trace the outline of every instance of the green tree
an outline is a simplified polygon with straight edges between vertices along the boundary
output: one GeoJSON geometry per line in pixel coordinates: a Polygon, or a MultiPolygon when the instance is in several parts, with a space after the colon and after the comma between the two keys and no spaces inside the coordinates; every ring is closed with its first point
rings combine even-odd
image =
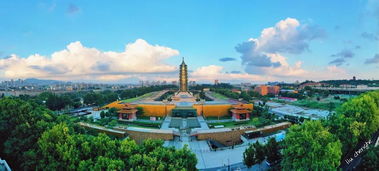
{"type": "Polygon", "coordinates": [[[101,94],[93,92],[89,92],[91,93],[87,93],[84,97],[83,100],[85,104],[90,105],[102,105],[104,103],[103,96],[101,94]]]}
{"type": "Polygon", "coordinates": [[[341,150],[341,145],[340,141],[336,138],[329,132],[327,128],[323,127],[320,121],[305,121],[303,125],[295,125],[289,128],[289,130],[285,138],[284,142],[283,159],[281,164],[284,170],[334,170],[339,166],[342,153],[341,150]]]}
{"type": "Polygon", "coordinates": [[[105,116],[105,112],[103,111],[101,111],[100,114],[101,119],[103,119],[105,116]]]}
{"type": "Polygon", "coordinates": [[[335,103],[331,102],[329,102],[328,105],[328,111],[331,112],[335,109],[335,103]]]}
{"type": "Polygon", "coordinates": [[[363,157],[363,159],[359,167],[360,170],[374,171],[378,171],[379,169],[379,146],[375,147],[372,147],[368,149],[366,154],[363,157]]]}
{"type": "Polygon", "coordinates": [[[125,168],[125,164],[122,160],[118,159],[114,159],[101,156],[100,155],[97,159],[97,160],[94,165],[86,169],[91,170],[123,170],[125,168]]]}
{"type": "Polygon", "coordinates": [[[257,164],[258,164],[262,163],[265,159],[265,147],[262,145],[257,141],[257,142],[253,144],[253,145],[255,149],[255,154],[256,152],[255,156],[257,164]]]}
{"type": "Polygon", "coordinates": [[[103,134],[91,134],[73,122],[79,120],[66,115],[55,116],[46,108],[33,102],[28,102],[14,98],[1,98],[0,103],[0,156],[4,157],[10,164],[13,169],[18,170],[196,170],[197,158],[187,147],[179,150],[163,147],[163,141],[159,140],[147,140],[143,144],[139,145],[129,138],[122,140],[115,139],[103,134]]]}
{"type": "Polygon", "coordinates": [[[46,105],[49,109],[54,110],[59,110],[63,108],[64,108],[64,104],[62,100],[60,99],[58,95],[50,93],[46,101],[46,105]]]}
{"type": "Polygon", "coordinates": [[[72,135],[74,130],[66,125],[66,124],[62,123],[55,126],[51,129],[43,133],[41,137],[38,141],[38,145],[42,155],[40,161],[39,165],[39,169],[50,170],[56,170],[60,169],[65,170],[74,170],[77,166],[81,160],[81,153],[79,148],[81,143],[80,141],[84,141],[82,137],[72,135]]]}
{"type": "Polygon", "coordinates": [[[336,113],[330,116],[329,120],[325,123],[331,128],[331,132],[335,134],[343,143],[343,152],[347,153],[351,148],[352,150],[359,141],[363,141],[369,139],[374,132],[379,129],[379,95],[378,91],[363,94],[356,98],[351,99],[343,104],[340,108],[338,108],[336,113]]]}
{"type": "Polygon", "coordinates": [[[249,102],[252,98],[247,92],[243,91],[242,91],[240,95],[240,99],[241,98],[246,101],[249,102]]]}
{"type": "Polygon", "coordinates": [[[33,170],[38,160],[38,157],[36,153],[37,146],[36,145],[37,140],[43,132],[53,126],[55,118],[49,110],[33,102],[28,102],[14,98],[1,98],[0,103],[0,156],[5,157],[12,167],[16,170],[20,169],[33,170]]]}
{"type": "Polygon", "coordinates": [[[141,116],[145,113],[144,112],[143,107],[136,107],[137,110],[136,115],[141,116]]]}
{"type": "Polygon", "coordinates": [[[110,117],[117,117],[118,115],[117,110],[118,112],[118,109],[113,107],[114,108],[110,108],[107,113],[107,116],[110,117]]]}
{"type": "Polygon", "coordinates": [[[280,148],[279,143],[274,139],[276,138],[270,138],[268,142],[265,146],[265,152],[267,160],[270,163],[275,163],[277,161],[281,160],[282,156],[280,152],[280,148]]]}
{"type": "Polygon", "coordinates": [[[254,165],[258,163],[256,154],[256,150],[254,146],[252,145],[251,145],[244,151],[243,156],[243,163],[249,168],[250,168],[254,165]]]}

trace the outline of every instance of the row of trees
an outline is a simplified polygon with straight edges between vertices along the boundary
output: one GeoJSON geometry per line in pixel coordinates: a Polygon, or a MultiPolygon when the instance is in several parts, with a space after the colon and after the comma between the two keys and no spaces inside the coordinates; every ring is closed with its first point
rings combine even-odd
{"type": "Polygon", "coordinates": [[[379,80],[323,80],[325,81],[320,81],[321,83],[325,83],[335,86],[339,86],[343,84],[358,85],[364,85],[375,86],[379,85],[379,80]]]}
{"type": "Polygon", "coordinates": [[[194,154],[190,152],[187,147],[177,151],[173,148],[165,148],[162,141],[150,140],[146,141],[142,144],[136,144],[133,140],[129,139],[120,140],[101,134],[90,135],[88,131],[82,128],[75,123],[75,119],[65,115],[56,115],[43,106],[31,101],[24,101],[17,98],[1,98],[0,103],[0,156],[6,160],[14,170],[133,170],[194,170],[197,162],[194,154]]]}
{"type": "Polygon", "coordinates": [[[163,141],[159,140],[146,140],[140,145],[136,144],[134,140],[128,139],[122,140],[112,139],[104,134],[100,134],[97,136],[91,136],[83,134],[77,134],[64,123],[56,125],[51,129],[43,133],[41,137],[38,141],[38,145],[41,151],[41,159],[38,164],[38,169],[49,170],[135,170],[195,170],[197,160],[194,154],[186,147],[182,149],[178,150],[163,147],[163,141]]]}
{"type": "Polygon", "coordinates": [[[232,89],[233,87],[233,85],[226,83],[221,83],[217,84],[199,84],[192,86],[191,86],[188,88],[192,91],[197,90],[197,91],[202,90],[206,88],[214,88],[219,89],[217,88],[224,89],[232,89]]]}
{"type": "Polygon", "coordinates": [[[117,114],[118,109],[116,108],[111,108],[107,111],[104,111],[104,110],[100,112],[100,117],[103,118],[107,117],[111,118],[114,117],[118,117],[118,112],[117,114]]]}
{"type": "Polygon", "coordinates": [[[168,91],[159,97],[153,100],[156,101],[161,101],[167,99],[168,100],[170,96],[174,95],[175,91],[173,90],[169,90],[171,91],[168,91]]]}
{"type": "Polygon", "coordinates": [[[61,94],[57,94],[50,92],[44,92],[36,96],[24,95],[20,95],[21,100],[31,100],[37,103],[37,104],[44,105],[51,110],[55,111],[58,110],[76,108],[82,107],[84,105],[93,105],[98,106],[102,105],[121,99],[127,99],[136,97],[148,93],[155,91],[158,91],[166,89],[171,89],[177,87],[174,85],[163,85],[159,86],[154,86],[134,88],[124,90],[112,91],[108,90],[102,91],[86,91],[67,93],[61,94]]]}
{"type": "Polygon", "coordinates": [[[221,88],[212,88],[211,90],[215,92],[219,93],[227,97],[234,99],[242,99],[246,101],[249,101],[253,99],[254,98],[261,98],[264,96],[262,96],[258,93],[254,91],[250,91],[244,92],[246,91],[241,91],[241,93],[239,93],[231,91],[231,89],[221,88]]]}
{"type": "Polygon", "coordinates": [[[149,93],[154,91],[158,91],[166,89],[174,89],[178,87],[175,85],[160,85],[158,86],[141,87],[137,88],[129,89],[117,91],[115,92],[120,95],[118,96],[122,99],[126,99],[135,97],[140,96],[144,94],[149,93]]]}
{"type": "Polygon", "coordinates": [[[303,92],[297,93],[289,92],[283,91],[285,92],[280,92],[279,95],[283,97],[298,98],[296,99],[302,100],[300,99],[305,99],[305,95],[304,97],[303,92]]]}

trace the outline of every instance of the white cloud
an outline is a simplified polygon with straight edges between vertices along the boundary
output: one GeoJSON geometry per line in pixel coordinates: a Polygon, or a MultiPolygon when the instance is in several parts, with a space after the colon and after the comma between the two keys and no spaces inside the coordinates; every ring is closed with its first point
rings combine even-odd
{"type": "Polygon", "coordinates": [[[44,78],[66,80],[98,79],[103,80],[111,80],[123,78],[128,78],[134,75],[144,73],[166,73],[176,71],[176,66],[165,64],[166,59],[179,55],[179,51],[174,49],[157,45],[152,45],[141,39],[139,39],[134,42],[126,45],[124,52],[116,52],[110,51],[104,52],[94,48],[85,47],[79,42],[70,43],[65,49],[54,53],[49,57],[43,56],[37,54],[24,58],[14,55],[5,59],[0,59],[0,69],[2,71],[2,77],[13,78],[31,78],[29,77],[44,78]]]}
{"type": "Polygon", "coordinates": [[[257,38],[251,38],[247,41],[236,46],[237,52],[241,53],[241,59],[247,73],[254,74],[262,74],[272,76],[299,76],[305,74],[306,72],[301,66],[302,62],[298,61],[293,65],[288,64],[286,58],[280,53],[298,54],[308,50],[310,41],[324,36],[324,31],[314,26],[306,25],[307,24],[301,25],[299,21],[293,18],[287,18],[287,19],[279,21],[275,26],[263,29],[260,36],[257,38]]]}
{"type": "Polygon", "coordinates": [[[193,80],[201,82],[213,82],[214,80],[218,80],[226,82],[239,82],[237,83],[244,82],[256,82],[269,81],[273,79],[273,78],[256,75],[254,75],[246,73],[227,73],[224,71],[224,67],[215,65],[209,65],[207,66],[203,66],[199,68],[198,68],[191,73],[190,74],[190,80],[193,80]]]}
{"type": "Polygon", "coordinates": [[[266,67],[262,68],[263,72],[265,73],[269,73],[269,75],[278,76],[278,77],[282,76],[286,76],[293,77],[305,75],[308,73],[306,70],[302,69],[302,61],[298,61],[293,65],[292,66],[288,64],[286,57],[283,56],[279,54],[267,54],[267,56],[269,56],[272,62],[279,62],[281,65],[278,67],[266,67]]]}

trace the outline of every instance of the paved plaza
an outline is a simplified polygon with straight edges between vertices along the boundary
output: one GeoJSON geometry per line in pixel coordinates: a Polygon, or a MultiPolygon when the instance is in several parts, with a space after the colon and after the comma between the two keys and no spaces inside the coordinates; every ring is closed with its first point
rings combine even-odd
{"type": "MultiPolygon", "coordinates": [[[[201,170],[228,170],[228,166],[229,167],[234,170],[266,170],[268,167],[264,162],[249,169],[243,164],[243,153],[249,145],[258,141],[263,144],[267,143],[268,140],[272,137],[279,141],[283,139],[285,135],[285,131],[280,131],[280,132],[266,137],[262,137],[248,140],[245,139],[242,144],[231,147],[225,147],[221,149],[216,150],[212,150],[209,145],[207,140],[198,140],[194,137],[189,136],[188,131],[189,128],[184,126],[184,121],[178,130],[178,128],[169,128],[170,123],[173,118],[169,116],[167,116],[160,129],[175,129],[180,132],[180,136],[175,138],[173,141],[165,141],[164,146],[172,146],[176,148],[182,148],[186,145],[193,152],[195,153],[197,158],[198,162],[196,167],[201,170]]],[[[205,130],[209,129],[208,125],[207,125],[202,116],[198,116],[197,119],[200,124],[200,128],[195,128],[191,131],[198,130],[205,130]]],[[[181,120],[185,121],[186,119],[181,120]]]]}

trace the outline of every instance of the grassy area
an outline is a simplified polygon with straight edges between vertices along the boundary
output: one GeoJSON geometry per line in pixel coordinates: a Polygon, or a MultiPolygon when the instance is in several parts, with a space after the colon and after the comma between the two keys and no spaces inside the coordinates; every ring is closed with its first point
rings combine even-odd
{"type": "MultiPolygon", "coordinates": [[[[138,115],[137,118],[138,119],[150,120],[150,117],[152,116],[138,115]]],[[[159,121],[163,121],[164,117],[156,117],[156,120],[159,121]]]]}
{"type": "Polygon", "coordinates": [[[236,125],[234,124],[238,122],[231,121],[233,122],[222,122],[212,123],[208,123],[208,126],[212,127],[222,125],[225,127],[235,127],[236,125]]]}
{"type": "Polygon", "coordinates": [[[129,121],[119,121],[118,119],[104,118],[102,119],[98,119],[97,121],[93,122],[86,120],[82,120],[82,122],[87,122],[95,125],[102,126],[109,128],[112,128],[116,126],[127,127],[132,127],[149,128],[160,128],[161,123],[154,123],[139,121],[127,122],[129,121]]]}
{"type": "Polygon", "coordinates": [[[154,92],[149,92],[151,93],[147,93],[141,96],[136,97],[123,100],[121,101],[127,103],[128,103],[143,99],[144,98],[151,96],[153,93],[154,92]]]}
{"type": "Polygon", "coordinates": [[[229,98],[221,94],[215,92],[211,92],[211,95],[216,98],[222,100],[228,100],[229,98]]]}
{"type": "Polygon", "coordinates": [[[129,122],[123,121],[119,121],[117,125],[118,126],[136,127],[145,128],[159,128],[161,124],[162,123],[155,123],[143,122],[137,121],[129,122]]]}
{"type": "Polygon", "coordinates": [[[206,120],[218,120],[231,119],[231,116],[223,116],[219,117],[211,116],[209,117],[205,117],[206,120]]]}
{"type": "Polygon", "coordinates": [[[346,101],[351,98],[355,97],[356,96],[348,95],[331,95],[327,97],[317,96],[313,97],[308,99],[300,100],[293,102],[290,104],[302,107],[306,107],[316,109],[330,110],[334,110],[344,103],[346,101]],[[339,98],[334,98],[337,97],[339,98]]]}
{"type": "Polygon", "coordinates": [[[293,102],[290,104],[297,106],[310,108],[317,109],[330,110],[334,110],[342,104],[342,102],[321,102],[310,100],[301,100],[293,102]]]}
{"type": "Polygon", "coordinates": [[[251,118],[249,121],[235,122],[236,121],[229,122],[225,122],[211,123],[207,124],[211,127],[217,126],[218,125],[222,125],[226,128],[229,128],[243,126],[254,126],[258,128],[261,127],[269,125],[274,123],[274,122],[268,119],[267,119],[260,117],[253,117],[255,118],[251,118]]]}

